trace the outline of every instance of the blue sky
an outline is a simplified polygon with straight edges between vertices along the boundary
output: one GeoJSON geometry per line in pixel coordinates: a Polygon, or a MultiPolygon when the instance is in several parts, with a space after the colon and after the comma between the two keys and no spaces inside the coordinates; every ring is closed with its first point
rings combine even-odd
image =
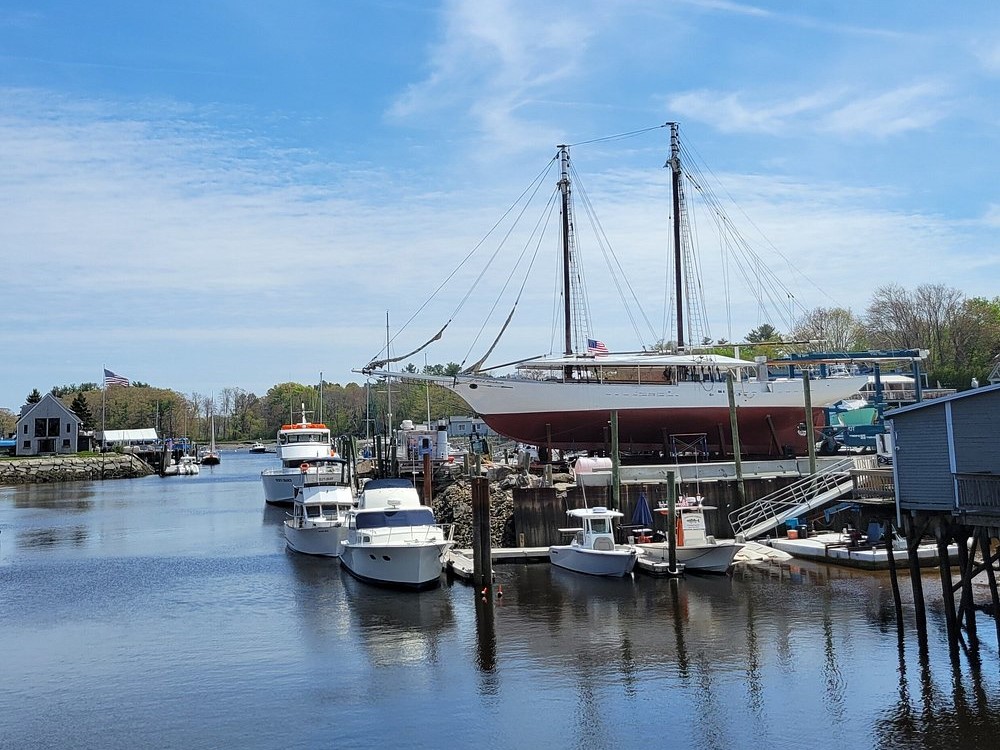
{"type": "MultiPolygon", "coordinates": [[[[563,143],[574,144],[674,121],[737,206],[735,215],[776,251],[775,273],[787,265],[796,305],[864,309],[877,285],[943,283],[974,297],[1000,295],[1000,147],[1000,3],[903,0],[802,3],[711,0],[500,2],[203,1],[156,4],[94,0],[87,2],[0,2],[0,241],[4,266],[0,276],[0,406],[17,409],[32,388],[100,380],[102,365],[136,380],[204,395],[233,386],[260,394],[278,382],[362,381],[353,371],[379,353],[389,324],[401,326],[487,231],[563,143]]],[[[655,206],[666,182],[667,133],[660,129],[626,141],[574,146],[573,161],[640,299],[661,297],[665,208],[655,206]]],[[[712,335],[736,340],[762,321],[762,313],[735,288],[724,289],[707,256],[702,265],[712,335]]],[[[636,346],[600,275],[588,281],[596,335],[615,349],[636,346]]],[[[514,342],[496,351],[496,362],[544,351],[550,310],[538,294],[539,312],[517,319],[514,342]]],[[[469,354],[480,325],[470,311],[427,356],[430,363],[476,359],[492,337],[469,354]]],[[[394,354],[414,348],[445,321],[461,288],[397,336],[394,354]]]]}

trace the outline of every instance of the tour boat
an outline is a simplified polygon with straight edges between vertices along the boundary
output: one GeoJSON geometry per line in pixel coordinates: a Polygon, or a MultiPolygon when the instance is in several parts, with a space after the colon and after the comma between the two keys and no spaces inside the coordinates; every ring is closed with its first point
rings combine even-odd
{"type": "Polygon", "coordinates": [[[284,522],[284,530],[287,546],[297,552],[314,555],[338,557],[347,534],[346,518],[354,503],[347,462],[340,458],[326,457],[301,464],[299,470],[302,477],[302,485],[295,488],[292,511],[284,522]]]}
{"type": "Polygon", "coordinates": [[[574,533],[570,544],[549,546],[549,556],[552,564],[576,572],[600,576],[622,577],[630,574],[636,563],[638,552],[634,545],[619,545],[615,543],[613,528],[614,519],[623,517],[622,513],[602,507],[570,509],[566,514],[583,525],[579,528],[559,529],[565,533],[574,533]]]}
{"type": "Polygon", "coordinates": [[[342,566],[355,577],[366,582],[415,589],[426,588],[437,584],[442,570],[442,557],[452,544],[453,525],[436,524],[432,509],[422,504],[416,489],[407,479],[377,479],[366,482],[360,494],[357,507],[349,513],[347,537],[343,543],[340,558],[342,566]]]}
{"type": "Polygon", "coordinates": [[[301,421],[296,423],[283,424],[277,432],[277,457],[281,464],[280,468],[261,471],[261,476],[266,502],[273,504],[289,504],[293,501],[296,487],[301,487],[303,476],[299,469],[301,463],[329,457],[334,453],[331,440],[331,432],[325,424],[307,422],[305,407],[303,403],[301,421]]]}

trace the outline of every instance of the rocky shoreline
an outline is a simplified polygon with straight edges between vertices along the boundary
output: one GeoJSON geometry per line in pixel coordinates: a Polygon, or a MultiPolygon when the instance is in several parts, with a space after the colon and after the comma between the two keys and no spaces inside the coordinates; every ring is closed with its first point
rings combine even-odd
{"type": "Polygon", "coordinates": [[[110,453],[98,456],[48,456],[13,459],[0,461],[0,485],[16,485],[75,481],[84,480],[117,479],[142,477],[154,473],[150,466],[140,459],[128,454],[110,453]]]}

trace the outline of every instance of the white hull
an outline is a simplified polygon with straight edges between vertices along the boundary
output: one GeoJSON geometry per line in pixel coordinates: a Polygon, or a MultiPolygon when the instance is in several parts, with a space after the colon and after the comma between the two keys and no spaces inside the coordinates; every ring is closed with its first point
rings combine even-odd
{"type": "MultiPolygon", "coordinates": [[[[676,561],[684,565],[684,569],[689,571],[715,573],[721,574],[726,573],[731,566],[735,556],[744,545],[740,543],[723,541],[712,544],[689,545],[676,547],[676,561]]],[[[664,562],[669,560],[669,545],[663,541],[653,543],[641,543],[637,545],[645,557],[664,562]]]]}
{"type": "Polygon", "coordinates": [[[572,545],[552,545],[549,549],[550,562],[559,567],[581,573],[598,576],[622,577],[630,574],[637,560],[637,552],[635,548],[618,546],[615,550],[596,550],[572,545]]]}
{"type": "Polygon", "coordinates": [[[347,528],[340,522],[323,524],[319,523],[308,523],[300,527],[293,526],[290,520],[285,522],[285,535],[287,546],[294,551],[305,554],[323,556],[338,557],[343,547],[343,542],[347,536],[347,528]]]}
{"type": "Polygon", "coordinates": [[[266,502],[274,504],[292,504],[296,487],[301,488],[303,483],[303,475],[300,469],[296,468],[276,469],[262,471],[261,476],[266,502]]]}
{"type": "Polygon", "coordinates": [[[450,546],[450,542],[404,542],[400,544],[344,544],[340,557],[341,563],[352,575],[367,582],[412,588],[428,587],[438,582],[442,569],[442,556],[450,546]]]}

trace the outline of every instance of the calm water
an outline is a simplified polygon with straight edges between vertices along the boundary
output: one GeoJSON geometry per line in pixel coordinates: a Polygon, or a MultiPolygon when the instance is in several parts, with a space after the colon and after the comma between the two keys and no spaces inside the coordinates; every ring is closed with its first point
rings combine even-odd
{"type": "Polygon", "coordinates": [[[353,580],[334,561],[306,558],[286,551],[281,528],[284,510],[265,507],[257,473],[275,462],[273,456],[223,453],[223,463],[196,476],[0,489],[0,748],[269,748],[370,747],[637,748],[1000,748],[1000,685],[995,631],[984,615],[980,620],[981,648],[952,665],[943,638],[944,624],[932,595],[930,648],[921,655],[912,627],[898,639],[888,578],[820,566],[791,565],[741,568],[732,576],[607,581],[582,577],[543,564],[497,568],[504,595],[490,610],[461,582],[418,594],[377,589],[353,580]]]}

